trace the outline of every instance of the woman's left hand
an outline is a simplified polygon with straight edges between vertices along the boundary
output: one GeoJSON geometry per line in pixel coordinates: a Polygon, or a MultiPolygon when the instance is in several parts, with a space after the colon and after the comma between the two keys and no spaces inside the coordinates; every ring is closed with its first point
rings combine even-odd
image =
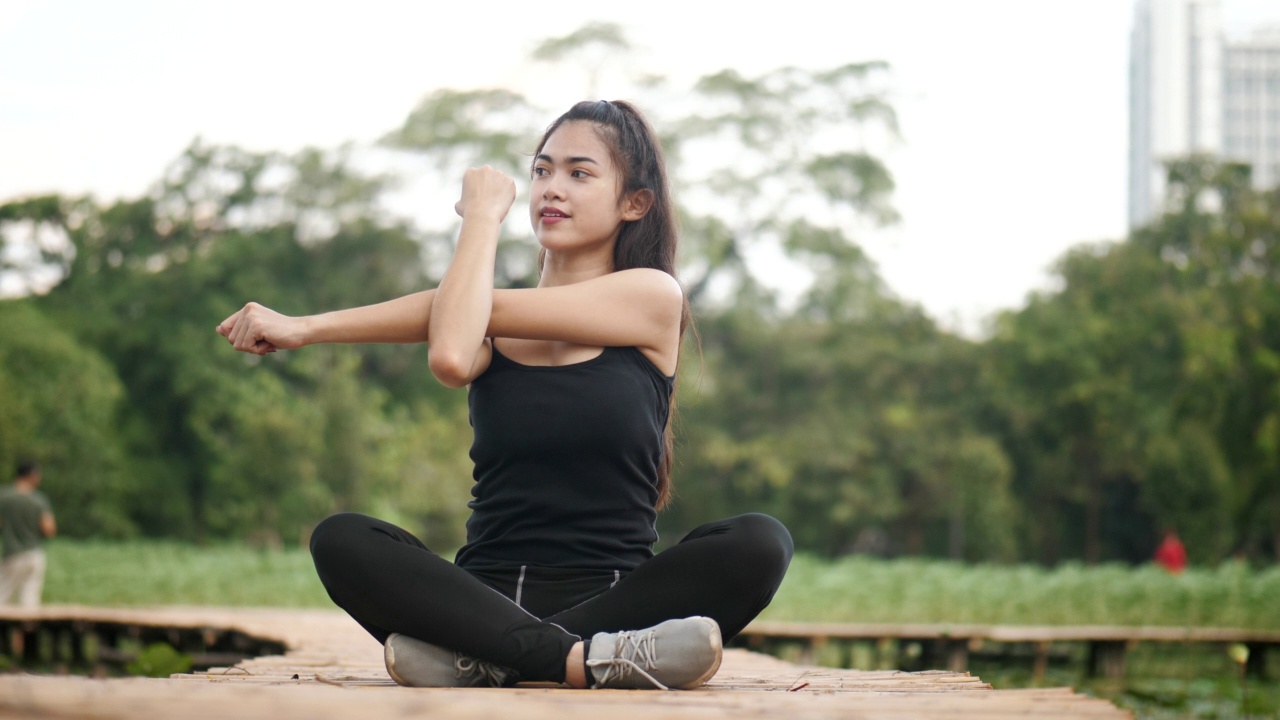
{"type": "Polygon", "coordinates": [[[216,331],[228,340],[236,350],[261,355],[281,349],[294,349],[305,345],[306,322],[304,318],[286,316],[254,302],[250,302],[217,326],[216,331]]]}

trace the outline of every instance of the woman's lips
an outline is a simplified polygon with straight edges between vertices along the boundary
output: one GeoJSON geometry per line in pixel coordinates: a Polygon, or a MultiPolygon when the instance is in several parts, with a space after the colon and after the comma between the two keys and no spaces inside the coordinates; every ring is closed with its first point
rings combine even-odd
{"type": "Polygon", "coordinates": [[[548,208],[540,211],[540,217],[543,224],[552,225],[568,219],[569,215],[557,209],[548,208]]]}

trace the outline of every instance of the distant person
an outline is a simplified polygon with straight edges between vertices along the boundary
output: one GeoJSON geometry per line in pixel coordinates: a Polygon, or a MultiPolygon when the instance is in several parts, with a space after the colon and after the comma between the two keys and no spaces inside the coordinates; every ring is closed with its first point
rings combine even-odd
{"type": "Polygon", "coordinates": [[[1171,573],[1176,575],[1180,574],[1185,570],[1187,563],[1185,547],[1174,530],[1170,529],[1165,533],[1164,537],[1155,554],[1154,560],[1171,573]]]}
{"type": "Polygon", "coordinates": [[[0,563],[0,605],[7,605],[16,593],[18,606],[37,608],[40,604],[46,565],[43,542],[56,534],[56,523],[48,500],[38,489],[42,480],[41,468],[36,462],[25,461],[18,463],[15,482],[12,486],[0,489],[0,538],[4,542],[0,563]]]}

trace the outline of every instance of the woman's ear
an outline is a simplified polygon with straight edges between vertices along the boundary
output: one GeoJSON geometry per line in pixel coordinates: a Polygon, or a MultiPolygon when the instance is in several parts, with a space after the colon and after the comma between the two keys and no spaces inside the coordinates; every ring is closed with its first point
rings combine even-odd
{"type": "Polygon", "coordinates": [[[647,189],[641,189],[631,193],[623,200],[622,217],[623,221],[633,221],[641,219],[653,205],[654,195],[652,191],[647,189]]]}

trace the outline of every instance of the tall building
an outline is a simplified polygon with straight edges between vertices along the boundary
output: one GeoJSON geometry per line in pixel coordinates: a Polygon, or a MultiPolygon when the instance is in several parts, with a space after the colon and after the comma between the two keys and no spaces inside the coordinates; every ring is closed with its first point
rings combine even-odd
{"type": "Polygon", "coordinates": [[[1130,98],[1129,221],[1131,227],[1145,224],[1161,212],[1165,191],[1164,159],[1198,153],[1220,154],[1222,149],[1223,89],[1223,46],[1219,0],[1137,0],[1131,37],[1130,98]]]}
{"type": "Polygon", "coordinates": [[[1280,184],[1280,29],[1258,31],[1246,40],[1226,40],[1222,31],[1221,0],[1137,0],[1131,38],[1130,69],[1129,223],[1132,228],[1149,222],[1162,212],[1165,195],[1164,160],[1202,152],[1251,165],[1255,187],[1269,188],[1280,184]]]}
{"type": "Polygon", "coordinates": [[[1280,185],[1280,28],[1258,31],[1248,40],[1228,43],[1224,55],[1225,74],[1224,101],[1224,155],[1232,159],[1248,162],[1252,165],[1254,184],[1259,187],[1269,188],[1280,185]]]}

